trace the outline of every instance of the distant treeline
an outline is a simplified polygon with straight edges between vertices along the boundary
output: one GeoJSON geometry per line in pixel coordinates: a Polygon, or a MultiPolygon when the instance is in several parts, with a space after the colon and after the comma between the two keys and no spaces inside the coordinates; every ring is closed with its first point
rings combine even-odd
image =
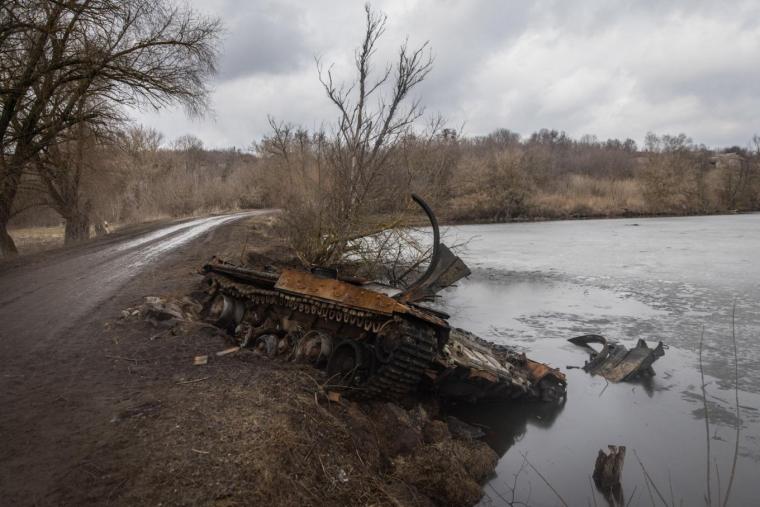
{"type": "Polygon", "coordinates": [[[680,215],[727,212],[738,210],[756,210],[760,208],[760,182],[758,178],[758,166],[760,162],[760,138],[754,136],[751,148],[732,147],[714,150],[695,144],[685,135],[663,135],[647,134],[644,146],[638,147],[632,139],[599,141],[591,135],[573,139],[561,132],[544,129],[523,139],[508,130],[499,130],[487,136],[449,141],[456,145],[456,162],[452,166],[445,207],[453,220],[501,220],[531,218],[605,217],[632,215],[668,214],[680,215]]]}
{"type": "MultiPolygon", "coordinates": [[[[644,147],[629,139],[600,141],[589,135],[575,139],[555,130],[544,129],[525,137],[503,128],[485,136],[464,137],[449,129],[441,129],[431,135],[409,136],[396,143],[394,155],[386,161],[384,168],[385,183],[376,184],[378,189],[392,187],[416,191],[433,202],[447,220],[459,222],[476,221],[501,221],[544,218],[601,217],[666,214],[683,215],[760,210],[760,138],[755,135],[749,148],[734,146],[716,150],[695,144],[685,135],[646,135],[644,147]]],[[[305,166],[330,166],[326,159],[324,135],[291,128],[284,135],[282,130],[258,145],[259,164],[270,169],[262,172],[263,198],[270,206],[283,206],[282,197],[298,198],[275,190],[284,181],[301,179],[305,166]]],[[[394,206],[376,202],[377,211],[390,210],[394,206]]]]}
{"type": "MultiPolygon", "coordinates": [[[[576,140],[556,130],[542,130],[524,138],[504,128],[485,136],[464,137],[451,130],[444,129],[432,136],[410,136],[400,141],[398,152],[385,165],[387,184],[415,191],[432,201],[441,215],[449,221],[500,221],[541,218],[600,217],[659,214],[681,215],[760,210],[760,139],[755,135],[751,149],[737,146],[716,150],[693,144],[686,135],[649,135],[641,148],[632,139],[600,141],[589,135],[576,140]]],[[[304,171],[314,171],[319,164],[321,135],[293,129],[278,138],[273,135],[247,149],[207,150],[200,139],[187,135],[167,144],[155,130],[137,127],[127,130],[108,142],[97,141],[87,148],[76,204],[92,226],[104,222],[132,223],[163,217],[177,217],[232,209],[287,205],[286,200],[299,199],[297,187],[304,171]],[[289,161],[283,164],[283,152],[289,161]]],[[[13,225],[51,225],[62,221],[48,188],[31,172],[22,183],[13,225]]],[[[395,209],[393,203],[378,203],[378,211],[395,209]]]]}
{"type": "MultiPolygon", "coordinates": [[[[224,150],[205,149],[201,140],[191,136],[185,136],[165,144],[162,135],[154,130],[137,127],[120,133],[107,140],[94,140],[76,160],[81,169],[75,190],[77,197],[69,200],[91,229],[105,221],[112,223],[131,223],[169,217],[180,217],[233,209],[259,207],[262,201],[258,158],[250,153],[232,148],[224,150]]],[[[59,210],[60,200],[34,171],[30,171],[22,182],[16,204],[18,212],[11,224],[17,226],[54,225],[66,220],[59,210]]]]}

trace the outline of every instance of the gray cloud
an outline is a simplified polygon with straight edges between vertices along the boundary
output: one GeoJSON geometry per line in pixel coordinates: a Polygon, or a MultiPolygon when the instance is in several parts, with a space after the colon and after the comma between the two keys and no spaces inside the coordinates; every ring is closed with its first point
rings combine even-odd
{"type": "MultiPolygon", "coordinates": [[[[760,69],[755,63],[760,49],[760,3],[738,0],[725,2],[656,0],[620,3],[603,0],[560,1],[385,0],[373,3],[389,15],[388,28],[377,57],[381,62],[392,58],[406,35],[413,46],[429,40],[435,56],[435,68],[417,92],[430,113],[440,112],[455,126],[465,123],[467,134],[483,134],[503,126],[526,135],[542,127],[564,130],[572,135],[595,134],[599,137],[631,137],[640,141],[646,132],[685,132],[697,142],[713,145],[745,144],[760,128],[760,93],[757,89],[760,69]]],[[[313,57],[336,63],[336,73],[349,76],[351,59],[362,35],[362,4],[353,0],[319,1],[197,0],[192,3],[199,10],[222,17],[228,28],[213,99],[215,112],[212,118],[188,123],[177,110],[138,114],[137,120],[160,128],[170,138],[190,132],[203,138],[210,146],[244,146],[267,132],[266,114],[313,128],[336,117],[317,80],[313,57]]]]}
{"type": "Polygon", "coordinates": [[[221,81],[261,73],[282,73],[290,71],[309,61],[312,55],[302,25],[302,19],[297,9],[273,2],[245,3],[234,4],[226,11],[224,16],[227,33],[220,64],[220,77],[221,81]]]}

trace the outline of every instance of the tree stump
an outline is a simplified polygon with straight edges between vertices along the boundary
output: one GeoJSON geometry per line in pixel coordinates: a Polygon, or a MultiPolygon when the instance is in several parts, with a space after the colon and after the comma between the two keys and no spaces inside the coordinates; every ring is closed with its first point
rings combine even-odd
{"type": "Polygon", "coordinates": [[[603,495],[610,505],[615,506],[620,506],[624,505],[624,500],[621,479],[622,472],[626,450],[626,446],[617,446],[609,445],[609,454],[605,454],[604,450],[600,450],[596,459],[593,475],[594,482],[597,488],[603,495]]]}

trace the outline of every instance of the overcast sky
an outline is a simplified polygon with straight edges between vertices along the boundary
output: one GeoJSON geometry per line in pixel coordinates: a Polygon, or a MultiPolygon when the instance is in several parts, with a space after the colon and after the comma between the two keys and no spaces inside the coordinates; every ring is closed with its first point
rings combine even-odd
{"type": "MultiPolygon", "coordinates": [[[[525,136],[542,127],[563,130],[574,137],[592,133],[601,139],[630,137],[640,143],[646,133],[684,133],[709,146],[746,145],[754,133],[760,133],[760,1],[683,1],[651,0],[616,2],[609,0],[558,1],[392,0],[371,3],[388,15],[388,24],[378,57],[378,66],[392,57],[405,36],[413,46],[429,40],[436,60],[432,72],[416,92],[430,113],[441,113],[453,127],[463,126],[465,135],[485,134],[497,128],[508,128],[525,136]]],[[[187,134],[197,135],[210,147],[247,146],[267,132],[267,115],[311,128],[335,119],[335,113],[318,82],[314,57],[336,64],[336,71],[346,73],[363,33],[363,2],[354,0],[191,0],[194,9],[221,17],[226,27],[218,75],[213,84],[212,113],[203,120],[187,119],[181,110],[137,113],[137,121],[162,131],[168,140],[187,134]]]]}

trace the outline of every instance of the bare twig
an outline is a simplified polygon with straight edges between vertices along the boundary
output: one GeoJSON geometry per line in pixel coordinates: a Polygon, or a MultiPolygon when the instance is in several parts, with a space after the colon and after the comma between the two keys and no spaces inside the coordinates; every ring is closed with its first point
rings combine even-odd
{"type": "Polygon", "coordinates": [[[731,324],[732,330],[732,337],[734,357],[735,367],[735,384],[734,389],[735,393],[736,417],[735,428],[736,426],[735,445],[731,470],[725,496],[722,506],[726,507],[730,498],[731,491],[735,475],[738,458],[741,423],[740,415],[739,394],[738,358],[735,328],[736,299],[734,299],[732,311],[732,320],[731,324]]]}
{"type": "Polygon", "coordinates": [[[609,386],[609,382],[606,378],[604,379],[606,383],[604,388],[603,388],[599,394],[599,397],[601,397],[609,386]]]}
{"type": "Polygon", "coordinates": [[[537,468],[533,466],[531,462],[528,459],[526,454],[521,453],[525,461],[532,470],[536,473],[555,495],[564,506],[568,507],[567,502],[563,498],[551,484],[537,468]]]}
{"type": "Polygon", "coordinates": [[[514,502],[512,502],[500,493],[493,485],[489,483],[488,485],[493,492],[507,505],[512,506],[514,502]]]}
{"type": "Polygon", "coordinates": [[[637,485],[636,487],[635,485],[628,500],[626,503],[626,507],[629,507],[633,499],[637,489],[637,485]]]}
{"type": "Polygon", "coordinates": [[[706,486],[707,490],[706,502],[708,506],[712,506],[711,483],[711,449],[710,438],[709,417],[708,406],[706,398],[706,387],[703,368],[703,352],[704,330],[704,326],[703,324],[699,345],[699,368],[701,380],[701,387],[703,403],[706,437],[706,486]]]}
{"type": "Polygon", "coordinates": [[[655,502],[651,487],[648,481],[645,478],[645,485],[647,489],[652,507],[655,507],[655,502]]]}
{"type": "Polygon", "coordinates": [[[190,384],[199,382],[204,381],[210,378],[209,376],[205,377],[189,380],[176,382],[176,383],[181,385],[184,384],[190,384]]]}
{"type": "Polygon", "coordinates": [[[646,469],[639,457],[635,449],[634,450],[634,454],[636,458],[640,465],[646,480],[649,483],[660,499],[665,507],[668,507],[668,503],[665,498],[659,490],[646,469]]]}

